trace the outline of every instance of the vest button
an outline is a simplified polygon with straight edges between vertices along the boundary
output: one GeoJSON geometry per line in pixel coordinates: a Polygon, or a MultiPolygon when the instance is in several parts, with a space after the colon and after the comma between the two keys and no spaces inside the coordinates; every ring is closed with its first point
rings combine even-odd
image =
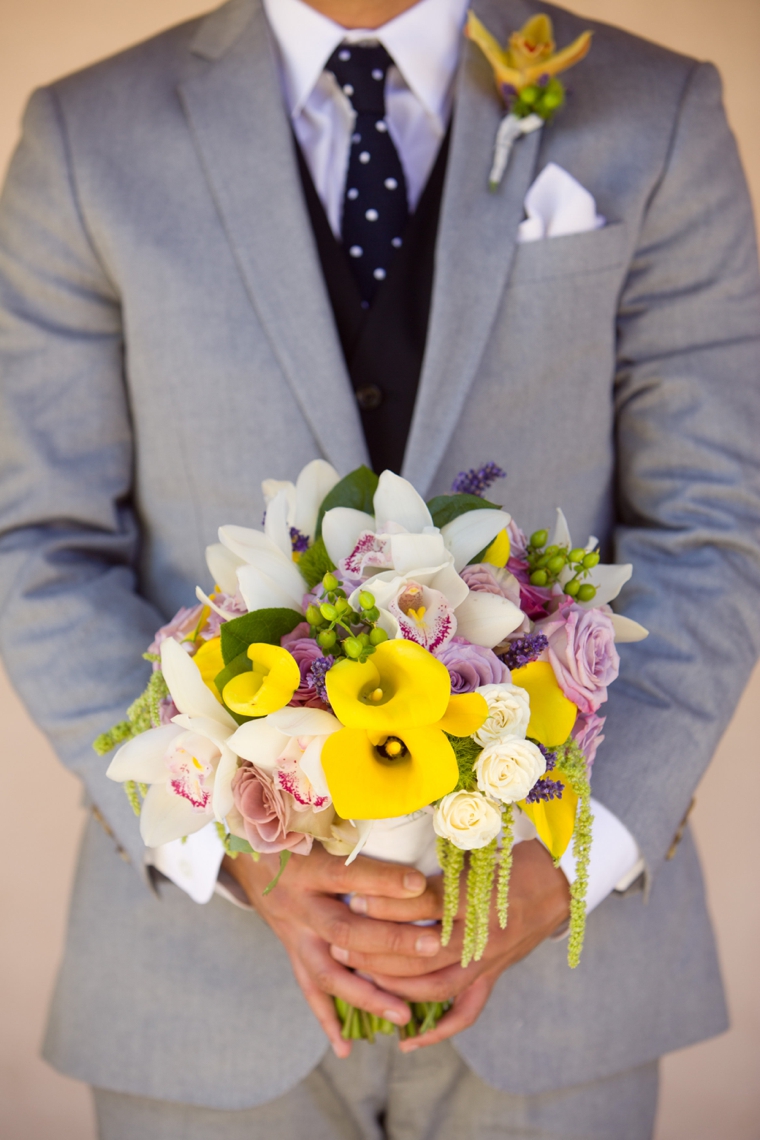
{"type": "Polygon", "coordinates": [[[383,401],[383,392],[376,384],[370,384],[357,389],[355,393],[357,402],[362,410],[367,411],[377,409],[383,401]]]}

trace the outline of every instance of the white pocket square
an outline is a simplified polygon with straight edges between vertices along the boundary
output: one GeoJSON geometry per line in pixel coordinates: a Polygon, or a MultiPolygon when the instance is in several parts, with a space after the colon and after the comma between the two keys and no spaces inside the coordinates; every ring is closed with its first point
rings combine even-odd
{"type": "Polygon", "coordinates": [[[592,231],[605,225],[605,218],[597,214],[595,201],[591,193],[566,171],[555,163],[549,163],[541,172],[529,189],[524,200],[524,206],[527,217],[518,226],[517,241],[521,243],[559,236],[592,231]]]}

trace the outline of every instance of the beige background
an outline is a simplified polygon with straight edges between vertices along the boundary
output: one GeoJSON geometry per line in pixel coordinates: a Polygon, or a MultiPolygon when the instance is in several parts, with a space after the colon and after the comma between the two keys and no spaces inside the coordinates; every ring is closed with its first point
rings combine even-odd
{"type": "MultiPolygon", "coordinates": [[[[0,675],[0,786],[5,817],[0,832],[0,913],[3,917],[0,956],[0,1134],[5,1140],[93,1140],[94,1127],[87,1088],[52,1071],[38,1057],[45,1012],[61,950],[78,838],[83,822],[77,783],[57,762],[5,681],[0,675]]],[[[728,1034],[666,1058],[656,1140],[756,1140],[760,1135],[760,991],[756,953],[760,942],[760,895],[757,889],[755,829],[760,790],[755,712],[760,701],[760,675],[757,671],[700,789],[693,820],[705,866],[711,907],[716,923],[734,1027],[728,1034]]],[[[30,89],[207,8],[207,3],[184,0],[0,0],[0,173],[17,139],[20,114],[30,89]]],[[[760,71],[760,0],[575,0],[567,6],[589,16],[618,24],[683,52],[715,61],[723,73],[729,117],[737,134],[760,214],[760,141],[757,82],[760,71]]]]}

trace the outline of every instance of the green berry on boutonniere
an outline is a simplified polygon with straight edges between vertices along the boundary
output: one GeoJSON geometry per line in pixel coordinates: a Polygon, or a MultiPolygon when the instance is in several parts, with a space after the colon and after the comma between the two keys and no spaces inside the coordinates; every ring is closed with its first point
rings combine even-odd
{"type": "Polygon", "coordinates": [[[556,52],[551,19],[547,15],[538,14],[510,36],[507,46],[503,48],[473,12],[469,10],[465,33],[481,50],[492,67],[497,88],[505,103],[507,112],[498,129],[488,186],[494,191],[500,183],[514,143],[519,137],[538,129],[560,109],[565,100],[565,87],[556,76],[584,58],[590,48],[592,32],[584,32],[566,48],[556,52]]]}

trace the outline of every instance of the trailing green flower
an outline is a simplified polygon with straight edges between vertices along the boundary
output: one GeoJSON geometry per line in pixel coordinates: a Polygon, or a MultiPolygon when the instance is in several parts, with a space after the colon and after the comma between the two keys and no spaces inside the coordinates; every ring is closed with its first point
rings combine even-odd
{"type": "Polygon", "coordinates": [[[570,740],[556,750],[556,766],[560,768],[578,797],[578,806],[573,837],[573,852],[576,863],[576,878],[570,889],[571,896],[568,953],[568,965],[574,969],[579,963],[585,935],[586,915],[586,900],[592,833],[593,815],[590,808],[590,787],[585,756],[575,741],[570,740]]]}
{"type": "Polygon", "coordinates": [[[508,894],[513,858],[512,850],[513,846],[513,806],[509,804],[502,807],[502,846],[499,856],[499,868],[497,886],[497,913],[500,926],[503,930],[507,926],[508,908],[508,894]]]}
{"type": "Polygon", "coordinates": [[[310,547],[301,553],[298,562],[298,568],[305,580],[309,589],[313,589],[323,578],[327,573],[335,570],[335,566],[329,556],[324,541],[321,536],[310,547]]]}
{"type": "Polygon", "coordinates": [[[447,737],[456,757],[459,770],[459,780],[454,790],[473,790],[477,784],[474,768],[475,763],[482,750],[482,746],[477,743],[471,736],[461,737],[452,736],[447,733],[447,737]]]}
{"type": "Polygon", "coordinates": [[[473,960],[481,960],[488,938],[490,907],[497,855],[497,840],[493,839],[488,845],[470,852],[467,885],[467,903],[465,915],[465,927],[461,963],[464,968],[473,960]]]}
{"type": "MultiPolygon", "coordinates": [[[[170,694],[161,670],[152,673],[144,691],[130,706],[127,711],[127,719],[118,723],[95,739],[92,747],[98,755],[105,755],[118,745],[160,724],[160,702],[170,694]]],[[[144,654],[145,659],[154,660],[156,655],[144,654]]]]}
{"type": "Polygon", "coordinates": [[[441,933],[441,943],[444,947],[449,943],[453,928],[453,923],[459,907],[460,881],[460,876],[464,866],[464,851],[457,847],[449,840],[437,837],[437,852],[438,860],[443,872],[443,913],[441,933]]]}

